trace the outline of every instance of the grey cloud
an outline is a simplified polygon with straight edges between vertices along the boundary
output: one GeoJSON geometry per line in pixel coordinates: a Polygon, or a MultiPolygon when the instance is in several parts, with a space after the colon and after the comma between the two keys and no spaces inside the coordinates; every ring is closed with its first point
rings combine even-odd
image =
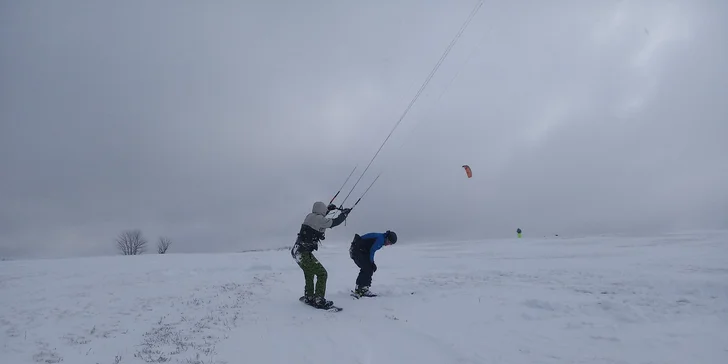
{"type": "MultiPolygon", "coordinates": [[[[0,164],[0,255],[37,257],[114,254],[112,239],[123,229],[140,227],[151,240],[163,234],[176,240],[171,252],[228,251],[290,244],[314,200],[328,200],[356,163],[362,171],[476,2],[425,5],[414,2],[346,5],[330,2],[249,5],[239,2],[174,5],[145,2],[101,3],[5,3],[0,14],[0,164]]],[[[726,80],[725,3],[684,1],[675,3],[565,2],[561,5],[486,3],[429,86],[382,151],[347,203],[352,203],[379,171],[384,173],[344,226],[327,233],[331,241],[347,240],[355,232],[395,229],[407,240],[475,238],[509,236],[520,226],[527,235],[651,231],[685,228],[728,228],[728,186],[726,80]],[[474,179],[465,179],[461,164],[473,166],[474,179]]]]}

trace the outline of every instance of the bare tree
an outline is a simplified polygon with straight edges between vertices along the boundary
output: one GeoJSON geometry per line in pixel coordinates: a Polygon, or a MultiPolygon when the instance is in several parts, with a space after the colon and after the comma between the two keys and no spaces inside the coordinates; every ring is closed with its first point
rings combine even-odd
{"type": "Polygon", "coordinates": [[[143,238],[140,230],[129,230],[123,232],[118,236],[116,240],[117,246],[120,251],[123,255],[139,255],[146,252],[147,241],[143,238]]]}
{"type": "Polygon", "coordinates": [[[161,254],[165,254],[167,250],[171,244],[172,243],[170,239],[166,237],[161,237],[159,238],[158,247],[158,253],[161,254]]]}

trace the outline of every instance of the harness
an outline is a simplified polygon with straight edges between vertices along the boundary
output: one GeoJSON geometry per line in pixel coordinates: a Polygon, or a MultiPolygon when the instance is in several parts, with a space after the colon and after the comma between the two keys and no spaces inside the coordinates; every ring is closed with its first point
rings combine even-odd
{"type": "Polygon", "coordinates": [[[318,241],[325,240],[325,236],[323,232],[320,232],[309,226],[305,224],[302,224],[300,229],[296,243],[298,246],[300,251],[312,251],[318,249],[318,241]]]}
{"type": "Polygon", "coordinates": [[[349,252],[350,258],[355,259],[356,256],[367,256],[375,239],[368,239],[367,241],[363,240],[359,234],[355,234],[350,246],[349,252]]]}

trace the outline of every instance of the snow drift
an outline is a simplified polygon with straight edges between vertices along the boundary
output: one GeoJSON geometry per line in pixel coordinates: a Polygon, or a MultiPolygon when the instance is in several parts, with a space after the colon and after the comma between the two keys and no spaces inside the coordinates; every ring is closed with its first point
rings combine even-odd
{"type": "Polygon", "coordinates": [[[423,363],[625,363],[728,364],[728,233],[720,232],[634,238],[522,239],[424,244],[399,243],[379,251],[372,290],[381,296],[356,300],[348,296],[358,271],[348,257],[348,242],[326,243],[316,254],[329,271],[328,297],[345,310],[332,314],[309,307],[297,301],[303,290],[303,275],[286,250],[224,254],[175,254],[0,262],[0,362],[10,364],[39,363],[188,363],[336,363],[423,363]]]}

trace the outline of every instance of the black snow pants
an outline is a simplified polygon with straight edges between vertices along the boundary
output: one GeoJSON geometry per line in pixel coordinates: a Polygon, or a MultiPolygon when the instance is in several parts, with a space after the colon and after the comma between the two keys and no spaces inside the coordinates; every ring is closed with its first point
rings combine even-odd
{"type": "Polygon", "coordinates": [[[356,285],[359,287],[367,287],[371,286],[372,278],[373,274],[376,269],[374,263],[371,262],[369,252],[365,250],[358,249],[356,243],[352,243],[350,250],[350,256],[351,258],[360,270],[356,280],[356,285]]]}

